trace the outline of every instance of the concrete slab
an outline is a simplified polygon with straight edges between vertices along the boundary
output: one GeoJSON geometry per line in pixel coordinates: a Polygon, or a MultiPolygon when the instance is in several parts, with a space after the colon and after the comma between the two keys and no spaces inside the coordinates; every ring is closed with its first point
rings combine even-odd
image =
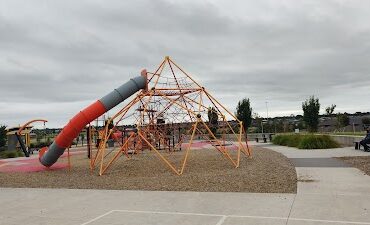
{"type": "Polygon", "coordinates": [[[284,146],[280,146],[274,145],[270,143],[265,144],[251,143],[252,146],[257,146],[266,148],[279,152],[283,154],[289,158],[330,158],[334,157],[355,156],[370,156],[370,152],[365,152],[360,150],[356,150],[352,147],[348,147],[331,149],[322,149],[306,150],[289,147],[284,146]]]}
{"type": "MultiPolygon", "coordinates": [[[[288,217],[295,194],[269,194],[247,193],[210,193],[188,192],[163,192],[129,191],[85,190],[55,189],[20,189],[0,188],[0,203],[1,207],[0,216],[5,218],[0,219],[0,224],[18,224],[22,221],[28,221],[29,218],[38,217],[49,218],[55,222],[54,224],[63,224],[63,220],[67,224],[76,221],[81,221],[81,224],[87,222],[108,212],[114,210],[146,211],[155,212],[176,212],[196,214],[240,215],[267,217],[288,217]]],[[[39,224],[37,221],[33,222],[31,221],[28,225],[39,224]]],[[[195,218],[193,223],[204,220],[195,218]]],[[[177,224],[183,224],[182,220],[179,219],[177,224]]],[[[174,220],[179,217],[170,217],[174,220]]]]}
{"type": "MultiPolygon", "coordinates": [[[[174,224],[178,225],[189,224],[215,225],[248,224],[320,224],[370,224],[370,178],[355,168],[335,167],[296,167],[299,181],[297,195],[293,194],[222,193],[178,192],[121,191],[97,190],[45,189],[22,189],[0,188],[0,225],[24,224],[25,220],[29,225],[38,224],[77,224],[81,225],[108,224],[174,224]]],[[[312,158],[309,160],[320,160],[325,157],[325,162],[331,157],[346,153],[343,149],[333,153],[321,153],[316,150],[307,151],[287,149],[283,147],[278,150],[298,160],[306,160],[303,158],[312,158]]]]}
{"type": "Polygon", "coordinates": [[[291,162],[293,163],[295,167],[351,167],[351,165],[347,164],[344,162],[338,159],[332,158],[290,158],[291,162]]]}
{"type": "Polygon", "coordinates": [[[171,225],[178,224],[179,222],[183,225],[214,225],[218,223],[223,216],[201,215],[193,214],[171,213],[154,213],[132,212],[128,212],[114,211],[92,222],[88,222],[82,225],[100,225],[104,224],[115,225],[123,225],[121,224],[130,225],[144,225],[142,224],[151,225],[159,225],[157,224],[166,225],[171,225]]]}
{"type": "Polygon", "coordinates": [[[370,176],[368,176],[358,169],[351,167],[346,167],[345,163],[331,157],[363,155],[369,155],[369,153],[356,150],[350,147],[344,148],[321,150],[301,150],[294,148],[283,146],[278,146],[271,144],[265,144],[264,147],[283,154],[289,158],[296,167],[298,181],[297,192],[299,194],[308,194],[349,195],[370,195],[370,176]]]}
{"type": "Polygon", "coordinates": [[[337,195],[329,195],[307,194],[297,194],[290,216],[290,217],[295,218],[302,218],[319,220],[334,221],[344,221],[348,223],[350,221],[354,223],[370,223],[370,196],[359,196],[337,195]]]}
{"type": "Polygon", "coordinates": [[[56,225],[77,225],[83,223],[82,219],[74,219],[68,218],[70,219],[62,218],[43,217],[41,216],[29,216],[26,218],[22,217],[16,218],[10,221],[9,219],[7,220],[1,220],[0,223],[2,225],[17,225],[24,224],[51,225],[49,224],[56,225]]]}
{"type": "Polygon", "coordinates": [[[282,153],[290,159],[296,167],[298,181],[297,194],[292,207],[288,224],[292,225],[297,224],[370,224],[370,176],[368,176],[361,171],[355,168],[344,166],[341,162],[331,157],[354,156],[362,156],[369,155],[369,153],[356,150],[352,147],[322,150],[303,150],[282,146],[277,146],[270,144],[265,144],[263,147],[282,153]]]}
{"type": "Polygon", "coordinates": [[[248,224],[253,225],[286,225],[287,219],[284,218],[280,219],[262,218],[253,218],[229,217],[225,219],[225,221],[221,224],[224,225],[244,225],[248,224]]]}
{"type": "MultiPolygon", "coordinates": [[[[365,223],[346,222],[344,221],[329,221],[311,220],[313,221],[305,220],[288,220],[290,221],[286,224],[289,225],[360,225],[365,223]]],[[[366,222],[365,224],[367,224],[366,222]]]]}
{"type": "Polygon", "coordinates": [[[353,195],[370,196],[370,176],[364,175],[363,172],[355,168],[326,168],[300,167],[296,167],[297,174],[298,178],[297,193],[300,194],[314,194],[343,195],[353,195]]]}
{"type": "Polygon", "coordinates": [[[99,224],[103,225],[110,224],[174,224],[178,225],[189,224],[215,225],[248,224],[286,224],[289,219],[289,224],[308,224],[315,222],[324,224],[338,222],[352,224],[360,223],[365,224],[370,224],[370,216],[368,212],[370,200],[370,196],[315,195],[309,194],[268,194],[246,193],[215,193],[181,192],[118,191],[96,190],[44,189],[20,189],[0,188],[0,225],[24,224],[26,220],[28,225],[39,224],[66,224],[89,225],[99,224]]]}

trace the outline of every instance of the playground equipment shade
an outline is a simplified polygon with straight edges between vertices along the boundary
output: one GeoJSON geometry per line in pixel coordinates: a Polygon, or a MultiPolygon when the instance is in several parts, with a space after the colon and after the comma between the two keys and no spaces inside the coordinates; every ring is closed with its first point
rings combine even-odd
{"type": "Polygon", "coordinates": [[[40,155],[40,161],[43,166],[49,167],[53,165],[64,152],[66,148],[70,146],[72,142],[79,134],[85,126],[95,119],[102,115],[106,112],[113,108],[138,91],[147,87],[147,83],[146,72],[142,71],[142,76],[135,77],[103,97],[81,111],[71,119],[67,125],[63,129],[55,139],[53,143],[49,146],[44,155],[40,155]]]}

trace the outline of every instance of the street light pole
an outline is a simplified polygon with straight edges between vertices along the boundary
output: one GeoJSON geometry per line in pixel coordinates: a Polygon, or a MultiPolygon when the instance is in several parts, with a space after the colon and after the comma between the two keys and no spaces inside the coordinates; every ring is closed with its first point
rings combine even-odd
{"type": "Polygon", "coordinates": [[[266,97],[266,103],[265,101],[266,105],[266,123],[268,124],[269,123],[268,120],[269,116],[268,115],[268,102],[266,97]]]}
{"type": "Polygon", "coordinates": [[[261,133],[263,134],[264,133],[263,124],[263,120],[261,120],[261,129],[262,127],[261,133]]]}

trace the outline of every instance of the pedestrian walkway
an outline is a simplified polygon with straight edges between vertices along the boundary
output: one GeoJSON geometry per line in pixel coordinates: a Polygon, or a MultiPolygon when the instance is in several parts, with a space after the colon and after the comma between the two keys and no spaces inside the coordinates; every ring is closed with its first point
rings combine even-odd
{"type": "Polygon", "coordinates": [[[298,193],[313,194],[338,195],[344,195],[359,196],[360,199],[363,196],[370,195],[370,177],[356,168],[348,166],[338,159],[334,159],[333,157],[355,156],[370,156],[370,153],[356,150],[352,147],[347,147],[334,149],[314,150],[303,150],[295,148],[270,144],[261,144],[252,142],[252,146],[260,146],[280,153],[290,158],[294,165],[295,163],[298,180],[298,193]]]}
{"type": "Polygon", "coordinates": [[[249,224],[254,225],[262,224],[285,225],[302,225],[313,224],[317,225],[340,224],[370,224],[370,215],[368,211],[370,207],[370,196],[364,196],[360,199],[340,196],[324,197],[318,195],[292,194],[224,193],[198,192],[121,191],[98,190],[46,189],[32,189],[0,188],[0,225],[7,225],[26,224],[31,225],[45,224],[62,225],[147,225],[241,225],[249,224]]]}
{"type": "MultiPolygon", "coordinates": [[[[339,164],[332,163],[326,168],[324,164],[334,156],[363,155],[361,151],[349,151],[345,149],[327,150],[300,150],[268,144],[258,145],[279,152],[294,160],[306,160],[306,166],[298,165],[296,167],[298,178],[298,194],[248,193],[177,192],[111,190],[36,189],[0,188],[0,225],[28,224],[79,225],[157,225],[242,225],[249,224],[256,225],[260,224],[289,225],[370,224],[370,178],[357,169],[339,164]],[[314,159],[320,160],[319,166],[315,166],[314,159]]],[[[258,147],[253,149],[258,152],[258,147]]]]}
{"type": "Polygon", "coordinates": [[[249,144],[253,146],[255,146],[264,147],[278,152],[283,154],[289,158],[330,158],[334,157],[357,156],[370,156],[370,152],[365,152],[361,150],[355,150],[354,147],[347,147],[331,149],[324,149],[306,150],[289,147],[283,146],[274,145],[270,143],[262,143],[250,142],[249,144]]]}

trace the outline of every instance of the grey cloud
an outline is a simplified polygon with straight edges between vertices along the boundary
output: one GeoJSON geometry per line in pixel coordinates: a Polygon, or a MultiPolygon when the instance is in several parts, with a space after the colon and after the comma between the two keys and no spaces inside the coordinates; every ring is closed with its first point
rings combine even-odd
{"type": "Polygon", "coordinates": [[[139,73],[143,67],[153,71],[165,55],[169,55],[233,111],[239,98],[249,97],[256,112],[264,116],[267,97],[271,115],[285,115],[293,112],[300,113],[300,103],[313,94],[319,97],[323,106],[335,103],[340,111],[369,111],[368,104],[363,103],[363,99],[369,99],[370,94],[367,90],[369,86],[370,33],[369,16],[370,3],[363,1],[299,1],[278,2],[274,1],[236,1],[232,4],[227,1],[135,1],[94,1],[31,2],[19,1],[1,1],[0,6],[0,81],[0,107],[13,107],[19,113],[6,109],[0,116],[0,122],[12,123],[38,114],[37,108],[43,109],[46,117],[55,119],[57,125],[62,125],[78,108],[79,103],[87,104],[139,73]],[[27,113],[27,104],[35,104],[36,112],[27,113]],[[57,104],[64,104],[64,111],[58,110],[57,104]]]}

